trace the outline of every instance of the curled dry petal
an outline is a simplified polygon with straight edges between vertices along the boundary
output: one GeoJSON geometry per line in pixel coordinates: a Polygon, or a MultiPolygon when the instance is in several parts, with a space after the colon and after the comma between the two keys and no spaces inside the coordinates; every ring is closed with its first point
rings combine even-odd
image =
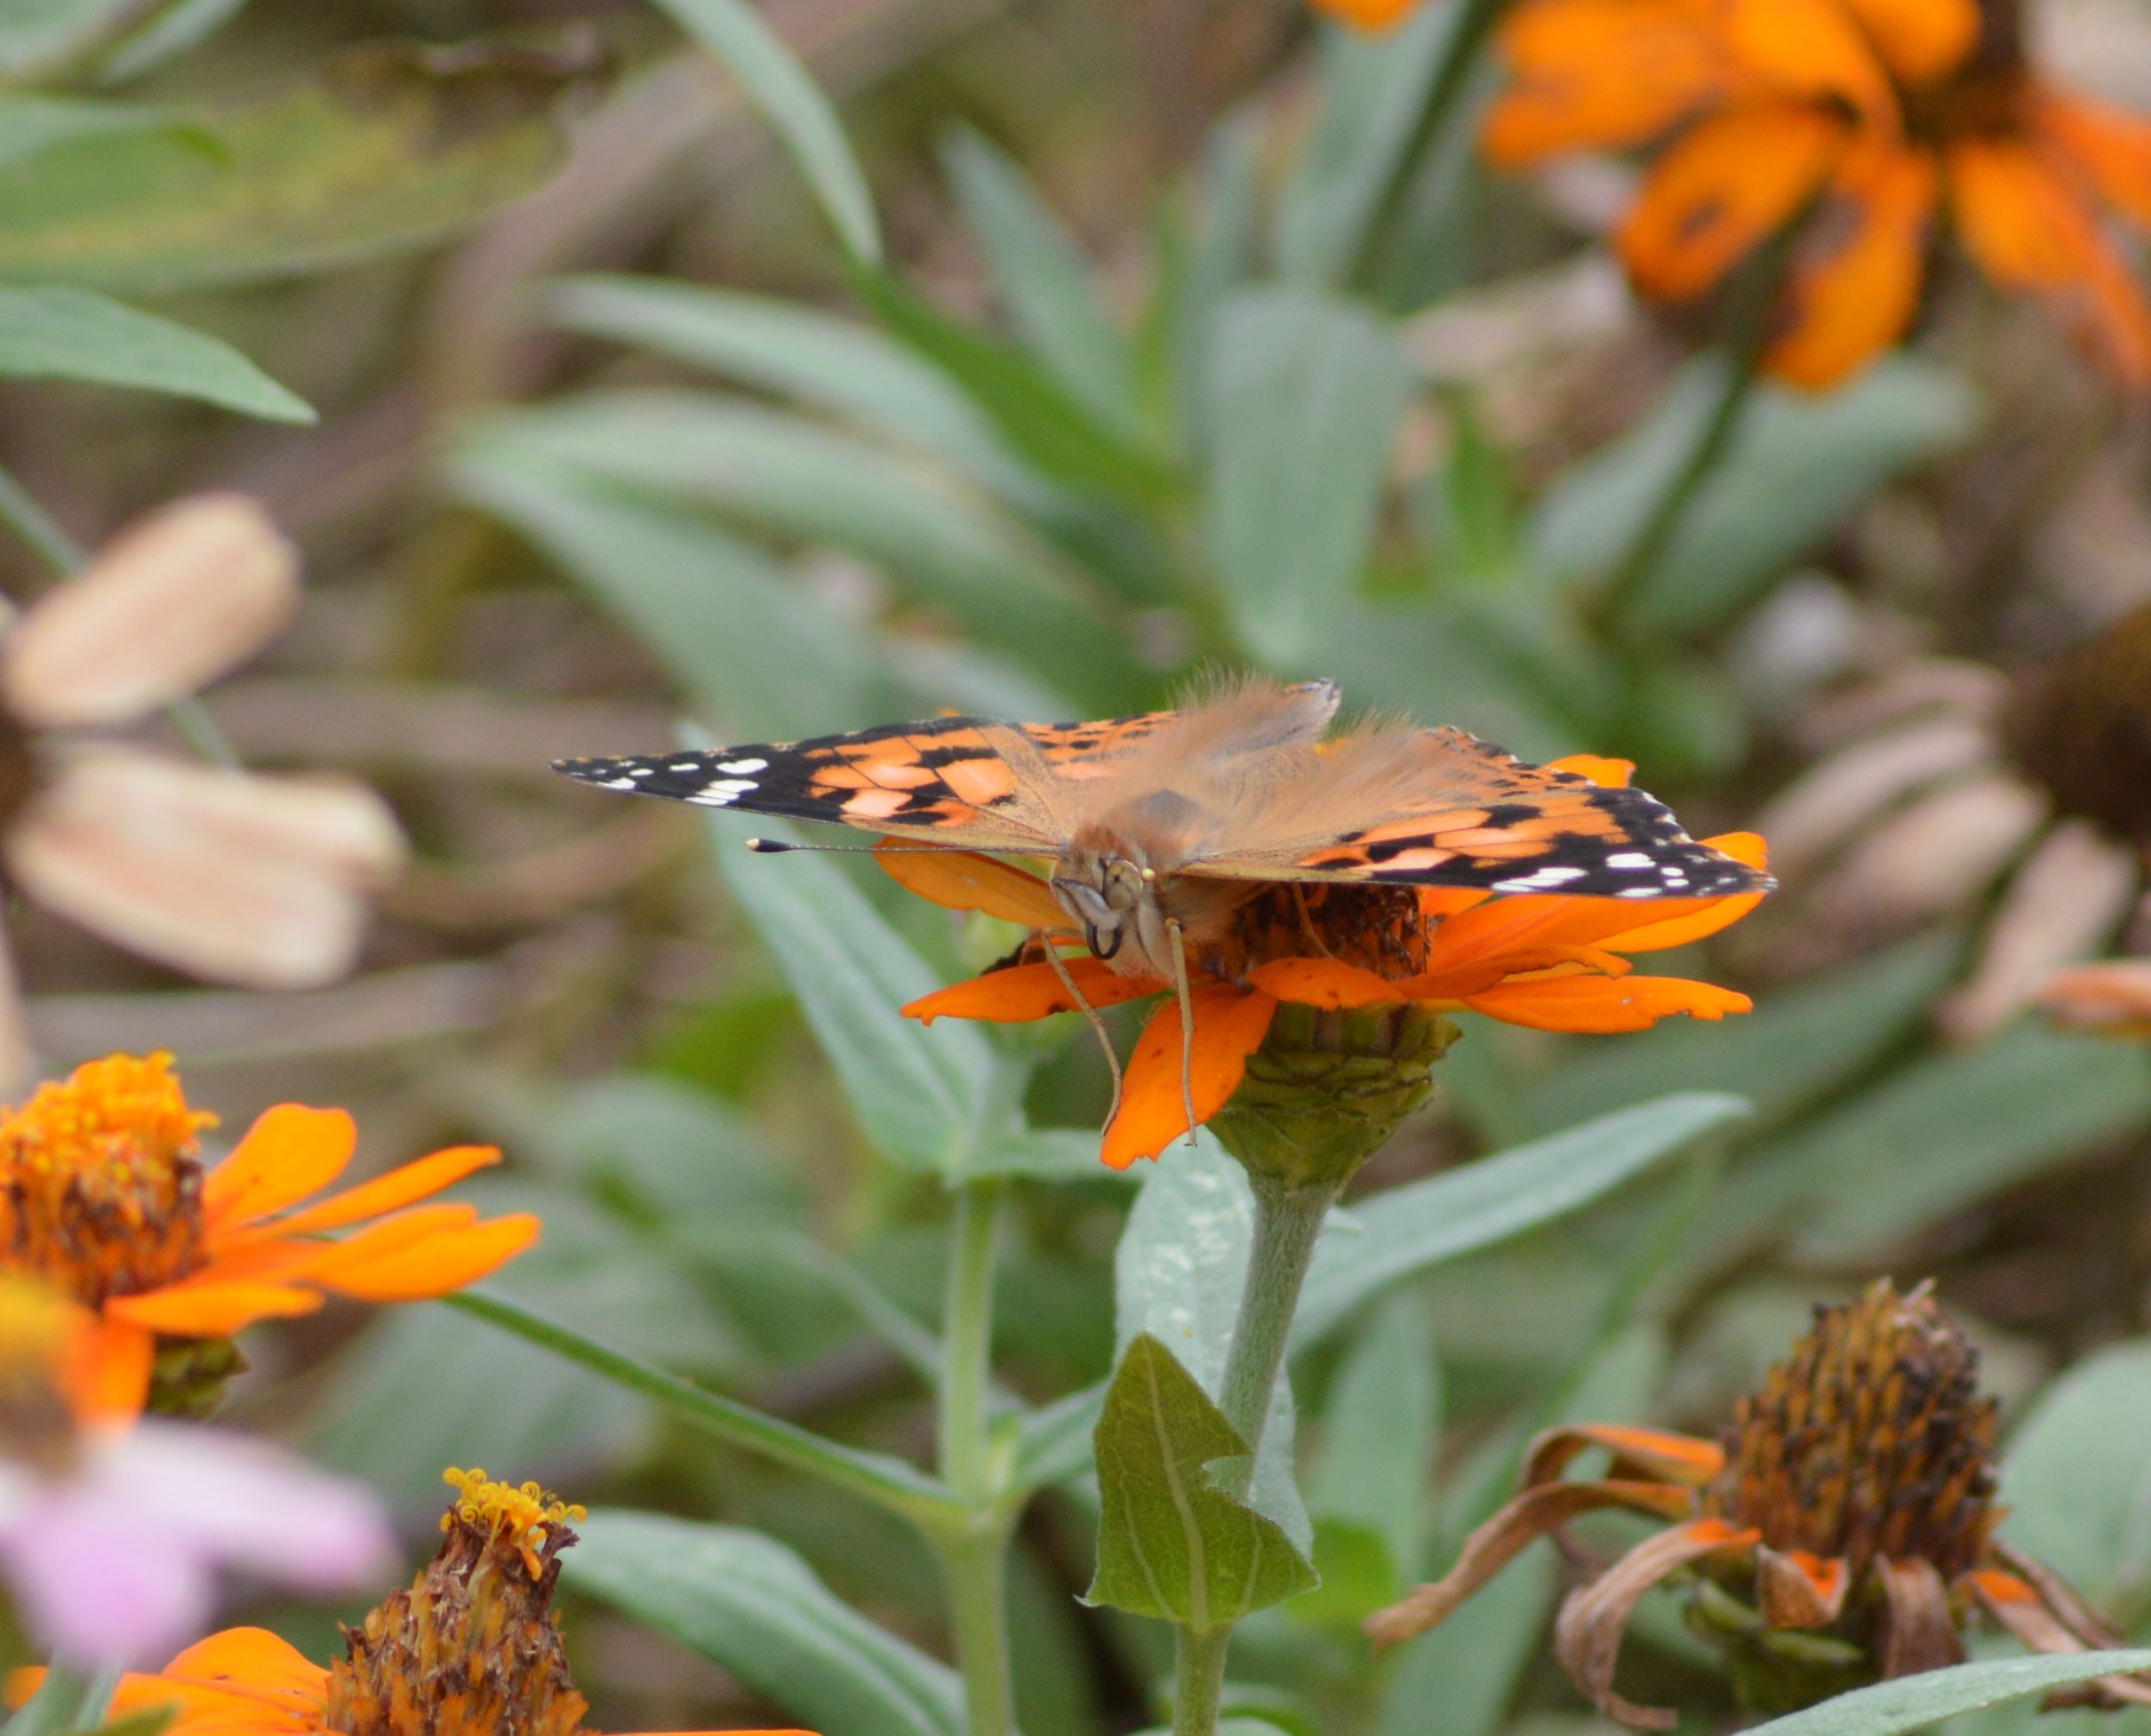
{"type": "Polygon", "coordinates": [[[1879,1663],[1885,1679],[1918,1674],[1963,1662],[1964,1654],[1950,1608],[1948,1589],[1934,1563],[1923,1558],[1878,1561],[1875,1572],[1885,1597],[1879,1663]]]}
{"type": "Polygon", "coordinates": [[[1687,1487],[1700,1487],[1715,1479],[1725,1466],[1725,1451],[1716,1442],[1660,1430],[1618,1425],[1592,1424],[1557,1428],[1541,1433],[1528,1446],[1520,1479],[1526,1487],[1549,1482],[1558,1477],[1579,1454],[1594,1447],[1607,1448],[1614,1456],[1614,1477],[1619,1479],[1640,1475],[1687,1487]]]}
{"type": "Polygon", "coordinates": [[[1456,1563],[1441,1581],[1418,1587],[1401,1600],[1367,1619],[1363,1628],[1378,1646],[1395,1644],[1437,1626],[1532,1542],[1585,1513],[1615,1507],[1684,1520],[1693,1507],[1687,1492],[1652,1482],[1607,1480],[1593,1482],[1554,1482],[1531,1488],[1510,1501],[1469,1536],[1456,1563]]]}
{"type": "Polygon", "coordinates": [[[1806,1549],[1780,1552],[1761,1544],[1756,1550],[1757,1590],[1761,1610],[1767,1625],[1775,1629],[1812,1630],[1824,1628],[1836,1620],[1843,1608],[1850,1577],[1843,1558],[1822,1559],[1806,1549]]]}
{"type": "Polygon", "coordinates": [[[256,653],[288,624],[299,603],[298,554],[254,499],[234,494],[209,494],[176,502],[143,519],[105,546],[86,570],[38,600],[0,638],[0,693],[12,713],[35,728],[74,727],[123,722],[186,696],[256,653]]]}
{"type": "Polygon", "coordinates": [[[364,894],[387,880],[403,858],[403,840],[384,802],[364,787],[344,780],[277,778],[193,766],[130,750],[101,746],[72,753],[22,819],[8,843],[9,866],[29,896],[130,949],[210,979],[275,989],[320,985],[347,972],[355,961],[365,915],[364,894]]]}
{"type": "MultiPolygon", "coordinates": [[[[2047,1654],[2066,1654],[2112,1647],[2119,1642],[2110,1629],[2083,1606],[2072,1590],[2061,1584],[2062,1602],[2057,1603],[2046,1591],[2015,1573],[1988,1567],[1965,1576],[1975,1598],[1990,1616],[2033,1651],[2047,1654]],[[2079,1627],[2075,1618],[2084,1618],[2089,1626],[2079,1627]]],[[[2048,1705],[2123,1702],[2151,1706],[2151,1684],[2136,1676],[2099,1677],[2074,1694],[2051,1696],[2048,1705]]],[[[2040,1580],[2059,1583],[2050,1571],[2038,1568],[2040,1580]]]]}
{"type": "Polygon", "coordinates": [[[1758,1530],[1737,1529],[1720,1518],[1701,1518],[1652,1536],[1636,1546],[1596,1581],[1572,1592],[1563,1604],[1556,1625],[1556,1655],[1564,1670],[1606,1716],[1635,1729],[1665,1729],[1677,1723],[1676,1714],[1663,1708],[1640,1707],[1622,1698],[1612,1687],[1620,1649],[1628,1619],[1644,1594],[1687,1562],[1721,1550],[1746,1548],[1761,1541],[1758,1530]]]}

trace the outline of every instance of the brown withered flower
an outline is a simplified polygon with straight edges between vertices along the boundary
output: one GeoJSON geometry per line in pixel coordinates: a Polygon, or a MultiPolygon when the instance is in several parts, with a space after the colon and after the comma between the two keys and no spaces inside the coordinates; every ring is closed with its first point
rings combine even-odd
{"type": "MultiPolygon", "coordinates": [[[[10,889],[141,955],[206,979],[263,989],[317,986],[346,973],[357,959],[370,893],[401,865],[404,841],[385,804],[364,785],[337,776],[272,776],[187,762],[117,739],[118,732],[180,700],[255,655],[289,622],[300,602],[297,552],[251,498],[207,493],[170,503],[105,544],[84,568],[16,614],[0,607],[0,873],[10,889]]],[[[0,1092],[12,1092],[28,1076],[29,1056],[6,948],[0,944],[0,1092]]]]}
{"type": "MultiPolygon", "coordinates": [[[[1556,1621],[1556,1656],[1568,1676],[1605,1715],[1634,1728],[1670,1728],[1674,1713],[1628,1701],[1612,1685],[1625,1625],[1645,1593],[1688,1568],[1693,1625],[1725,1645],[1741,1694],[1759,1711],[1786,1711],[1875,1680],[1918,1673],[1962,1661],[1961,1631],[1979,1609],[2039,1652],[2110,1648],[2118,1638],[2055,1574],[1996,1538],[1996,1403],[1977,1391],[1977,1352],[1923,1285],[1903,1295],[1882,1279],[1851,1304],[1818,1309],[1815,1327],[1740,1404],[1719,1441],[1608,1424],[1552,1429],[1531,1444],[1517,1497],[1471,1535],[1450,1574],[1367,1620],[1376,1643],[1393,1644],[1436,1626],[1536,1537],[1554,1534],[1574,1559],[1585,1559],[1559,1528],[1586,1511],[1619,1508],[1673,1521],[1568,1593],[1556,1621]],[[1611,1453],[1608,1473],[1595,1481],[1564,1479],[1569,1464],[1594,1447],[1611,1453]]],[[[2084,1689],[2080,1704],[2151,1704],[2151,1686],[2137,1677],[2104,1677],[2084,1689]]]]}

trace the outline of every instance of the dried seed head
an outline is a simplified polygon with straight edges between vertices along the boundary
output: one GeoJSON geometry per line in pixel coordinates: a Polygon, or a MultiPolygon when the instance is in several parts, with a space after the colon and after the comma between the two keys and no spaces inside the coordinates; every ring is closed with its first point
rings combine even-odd
{"type": "Polygon", "coordinates": [[[1727,1467],[1704,1493],[1704,1511],[1761,1530],[1769,1549],[1844,1562],[1849,1581],[1857,1586],[1875,1562],[1930,1562],[1945,1582],[1972,1568],[1985,1549],[1994,1522],[1996,1404],[1976,1392],[1977,1350],[1936,1304],[1925,1284],[1904,1296],[1881,1279],[1855,1303],[1818,1310],[1815,1327],[1768,1375],[1761,1391],[1741,1400],[1727,1443],[1727,1467]]]}

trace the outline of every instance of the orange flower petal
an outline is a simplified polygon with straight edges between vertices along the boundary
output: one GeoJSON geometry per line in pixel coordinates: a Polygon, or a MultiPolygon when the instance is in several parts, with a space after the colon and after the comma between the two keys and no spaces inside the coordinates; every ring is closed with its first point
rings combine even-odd
{"type": "Polygon", "coordinates": [[[352,1244],[338,1245],[335,1256],[316,1266],[309,1275],[311,1280],[360,1300],[386,1302],[420,1300],[442,1296],[487,1276],[538,1241],[542,1223],[534,1214],[516,1213],[435,1234],[384,1253],[361,1256],[347,1252],[352,1244]]]}
{"type": "Polygon", "coordinates": [[[2002,287],[2041,290],[2074,314],[2122,377],[2132,385],[2151,384],[2151,306],[2073,188],[2031,149],[2016,140],[1963,139],[1951,148],[1948,162],[1955,216],[1967,249],[1989,277],[2002,287]]]}
{"type": "Polygon", "coordinates": [[[1494,163],[1515,168],[1577,149],[1621,149],[1648,142],[1722,95],[1727,85],[1727,65],[1711,35],[1700,29],[1691,10],[1677,0],[1527,0],[1505,20],[1499,41],[1514,78],[1488,111],[1482,146],[1494,163]]]}
{"type": "Polygon", "coordinates": [[[980,911],[1036,930],[1070,930],[1071,922],[1043,879],[1005,860],[974,852],[960,852],[898,839],[883,839],[874,850],[876,862],[898,884],[920,897],[953,909],[980,911]]]}
{"type": "Polygon", "coordinates": [[[258,1224],[226,1239],[226,1245],[239,1245],[257,1237],[289,1238],[339,1228],[394,1211],[438,1192],[478,1170],[499,1163],[501,1155],[497,1147],[460,1146],[439,1150],[272,1223],[258,1224]]]}
{"type": "Polygon", "coordinates": [[[1646,1030],[1663,1017],[1678,1014],[1712,1020],[1750,1010],[1752,1003],[1748,996],[1712,985],[1683,979],[1633,976],[1617,979],[1583,975],[1508,981],[1464,1000],[1469,1009],[1507,1023],[1547,1030],[1583,1033],[1606,1033],[1646,1030]]]}
{"type": "Polygon", "coordinates": [[[2151,229],[2151,118],[2109,105],[2045,91],[2034,98],[2034,124],[2053,146],[2062,152],[2105,198],[2138,224],[2151,229]]]}
{"type": "Polygon", "coordinates": [[[1631,1480],[1639,1471],[1653,1479],[1688,1487],[1700,1487],[1715,1479],[1725,1466],[1725,1451],[1717,1442],[1660,1430],[1610,1424],[1584,1424],[1557,1428],[1543,1432],[1529,1444],[1520,1481],[1526,1488],[1553,1481],[1580,1453],[1593,1446],[1605,1448],[1615,1455],[1611,1480],[1631,1480]]]}
{"type": "Polygon", "coordinates": [[[1384,31],[1393,28],[1417,7],[1420,0],[1314,0],[1315,6],[1356,29],[1374,32],[1384,31]]]}
{"type": "Polygon", "coordinates": [[[348,1164],[356,1145],[355,1123],[345,1111],[283,1104],[263,1112],[232,1153],[206,1175],[203,1189],[204,1221],[212,1233],[225,1226],[243,1224],[293,1204],[333,1181],[348,1164]]]}
{"type": "Polygon", "coordinates": [[[1765,357],[1765,367],[1778,377],[1809,390],[1822,390],[1840,382],[1900,339],[1909,326],[1918,305],[1928,227],[1937,196],[1938,177],[1931,159],[1884,143],[1865,140],[1847,151],[1824,206],[1804,238],[1800,261],[1779,303],[1780,332],[1765,357]]]}
{"type": "Polygon", "coordinates": [[[1847,124],[1814,106],[1776,103],[1734,110],[1699,121],[1659,158],[1620,227],[1616,243],[1639,290],[1655,297],[1678,300],[1694,296],[1716,283],[1732,264],[1786,223],[1819,184],[1847,135],[1847,124]]]}
{"type": "MultiPolygon", "coordinates": [[[[1154,1158],[1189,1129],[1183,1098],[1181,1010],[1176,1000],[1167,1000],[1152,1015],[1128,1061],[1120,1110],[1106,1130],[1101,1160],[1112,1169],[1124,1169],[1139,1158],[1154,1158]]],[[[1198,1124],[1224,1106],[1244,1076],[1246,1060],[1262,1042],[1279,1003],[1274,997],[1260,990],[1204,982],[1191,990],[1196,1034],[1188,1080],[1198,1124]]]]}
{"type": "MultiPolygon", "coordinates": [[[[902,1013],[927,1023],[944,1016],[1003,1023],[1026,1022],[1074,1010],[1075,1005],[1050,964],[1034,963],[999,969],[934,992],[904,1005],[902,1013]]],[[[1105,962],[1088,954],[1065,960],[1063,966],[1093,1008],[1109,1006],[1158,992],[1165,985],[1148,978],[1119,976],[1105,962]]]]}
{"type": "Polygon", "coordinates": [[[1278,999],[1336,1010],[1407,999],[1400,985],[1372,972],[1328,958],[1288,958],[1267,961],[1248,973],[1248,980],[1278,999]]]}
{"type": "Polygon", "coordinates": [[[1846,102],[1866,120],[1894,135],[1902,124],[1896,98],[1874,44],[1850,14],[1845,0],[1726,0],[1716,23],[1730,50],[1757,86],[1781,97],[1846,102]]]}
{"type": "Polygon", "coordinates": [[[322,1297],[312,1291],[276,1283],[212,1281],[182,1283],[137,1295],[109,1298],[103,1307],[109,1316],[159,1334],[190,1337],[227,1337],[260,1319],[301,1315],[320,1308],[322,1297]]]}
{"type": "Polygon", "coordinates": [[[1981,22],[1977,0],[1837,0],[1859,25],[1875,52],[1901,83],[1916,86],[1932,83],[1958,67],[1977,42],[1981,22]]]}
{"type": "Polygon", "coordinates": [[[265,1696],[287,1696],[303,1701],[325,1701],[329,1673],[273,1632],[253,1627],[238,1627],[211,1635],[176,1655],[161,1677],[176,1684],[208,1687],[226,1692],[265,1696]]]}
{"type": "Polygon", "coordinates": [[[87,1421],[124,1420],[137,1416],[144,1408],[151,1383],[155,1354],[155,1334],[137,1325],[101,1313],[87,1320],[61,1372],[60,1384],[72,1410],[87,1421]]]}
{"type": "Polygon", "coordinates": [[[1550,769],[1570,772],[1585,777],[1602,787],[1626,788],[1632,782],[1635,769],[1634,761],[1588,754],[1574,754],[1546,762],[1550,769]]]}

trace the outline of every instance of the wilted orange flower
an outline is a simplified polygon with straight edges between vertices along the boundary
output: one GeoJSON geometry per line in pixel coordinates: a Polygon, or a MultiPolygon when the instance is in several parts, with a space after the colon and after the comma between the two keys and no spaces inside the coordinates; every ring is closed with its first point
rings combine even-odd
{"type": "MultiPolygon", "coordinates": [[[[1856,1303],[1817,1310],[1817,1323],[1754,1395],[1742,1399],[1721,1442],[1615,1424],[1557,1429],[1539,1436],[1527,1451],[1520,1494],[1469,1536],[1450,1574],[1367,1622],[1378,1644],[1399,1642],[1437,1625],[1533,1540],[1591,1511],[1621,1509],[1673,1521],[1567,1596],[1556,1623],[1556,1653],[1564,1670],[1604,1714],[1638,1729],[1672,1727],[1674,1714],[1628,1702],[1612,1686],[1623,1631],[1642,1595],[1685,1567],[1700,1574],[1699,1620],[1767,1663],[1742,1680],[1766,1679],[1782,1711],[1870,1680],[1918,1673],[1962,1661],[1959,1630],[1976,1606],[2039,1652],[2070,1652],[2116,1646],[2118,1638],[2053,1572],[1996,1538],[1995,1402],[1977,1393],[1977,1352],[1922,1285],[1904,1296],[1881,1279],[1856,1303]],[[1843,1642],[1842,1663],[1815,1645],[1770,1657],[1772,1634],[1818,1635],[1843,1642]],[[1566,1467],[1595,1447],[1613,1455],[1608,1474],[1594,1481],[1564,1479],[1566,1467]]],[[[2137,1677],[2104,1677],[2083,1692],[2091,1704],[2151,1704],[2151,1686],[2137,1677]]]]}
{"type": "Polygon", "coordinates": [[[381,1303],[441,1296],[487,1275],[537,1239],[539,1220],[525,1213],[482,1221],[469,1204],[416,1204],[500,1156],[492,1147],[450,1147],[307,1207],[298,1202],[336,1180],[352,1159],[357,1131],[346,1112],[286,1104],[266,1110],[225,1160],[206,1171],[197,1157],[197,1135],[216,1118],[188,1107],[168,1054],[89,1061],[0,1116],[0,1270],[39,1278],[96,1316],[85,1381],[97,1410],[131,1414],[145,1403],[159,1337],[221,1339],[262,1318],[301,1315],[320,1307],[326,1291],[381,1303]],[[323,1240],[323,1232],[366,1226],[342,1241],[323,1240]]]}
{"type": "Polygon", "coordinates": [[[2124,1038],[2151,1039],[2151,959],[2126,959],[2083,965],[2054,973],[2039,995],[2039,1004],[2059,1025],[2124,1038]]]}
{"type": "Polygon", "coordinates": [[[2027,63],[2016,0],[1522,0],[1501,35],[1514,80],[1487,117],[1484,147],[1495,163],[1516,168],[1575,150],[1664,145],[1616,238],[1636,286],[1654,298],[1685,299],[1706,290],[1764,241],[1807,214],[1764,361],[1778,377],[1817,389],[1841,380],[1901,337],[1917,310],[1932,238],[1944,220],[1996,285],[2046,295],[2072,316],[2130,385],[2151,385],[2151,307],[2106,229],[2110,213],[2151,226],[2151,120],[2053,87],[2027,63]]]}
{"type": "MultiPolygon", "coordinates": [[[[208,494],[167,505],[116,538],[84,569],[0,628],[0,858],[10,884],[35,901],[146,957],[210,979],[269,989],[318,985],[346,973],[357,956],[368,892],[402,862],[403,837],[378,796],[349,779],[272,777],[193,764],[85,733],[130,724],[181,699],[255,654],[289,623],[299,600],[296,552],[251,499],[208,494]]],[[[16,1088],[30,1070],[10,964],[0,943],[0,1092],[16,1088]]]]}
{"type": "MultiPolygon", "coordinates": [[[[1413,1003],[1434,1011],[1474,1011],[1507,1023],[1559,1032],[1640,1030],[1674,1013],[1715,1019],[1750,1008],[1746,995],[1685,979],[1631,975],[1630,954],[1678,947],[1715,933],[1747,915],[1762,894],[1628,902],[1618,898],[1374,885],[1266,887],[1241,907],[1228,944],[1213,957],[1191,960],[1194,1042],[1185,1075],[1197,1123],[1207,1120],[1231,1099],[1282,1001],[1334,1009],[1413,1003]]],[[[1076,1008],[1063,974],[1095,1008],[1168,992],[1164,979],[1120,973],[1081,948],[1066,915],[1043,879],[1009,863],[975,854],[918,851],[891,839],[877,854],[883,867],[909,890],[952,908],[980,910],[1034,930],[1018,960],[912,1002],[904,1011],[927,1023],[942,1017],[1025,1023],[1076,1008]],[[1076,949],[1049,962],[1044,947],[1076,949]]],[[[1156,1011],[1136,1043],[1101,1156],[1115,1169],[1158,1154],[1190,1126],[1183,1095],[1182,1011],[1171,999],[1156,1011]]],[[[1578,756],[1553,764],[1605,783],[1625,783],[1633,768],[1626,763],[1578,756]]],[[[1704,841],[1752,867],[1765,865],[1762,839],[1736,833],[1704,841]]]]}
{"type": "MultiPolygon", "coordinates": [[[[346,1656],[323,1668],[269,1631],[242,1627],[219,1632],[178,1654],[162,1672],[124,1676],[111,1704],[116,1715],[171,1707],[166,1736],[592,1736],[581,1721],[588,1703],[574,1688],[551,1604],[562,1550],[576,1540],[569,1524],[586,1516],[529,1482],[517,1487],[487,1479],[483,1471],[447,1473],[459,1496],[441,1523],[444,1538],[434,1562],[345,1633],[346,1656]]],[[[10,1682],[10,1698],[19,1703],[41,1681],[41,1671],[24,1670],[10,1682]]],[[[746,1732],[664,1733],[664,1736],[750,1736],[746,1732]]],[[[763,1736],[812,1736],[795,1730],[763,1736]]]]}

